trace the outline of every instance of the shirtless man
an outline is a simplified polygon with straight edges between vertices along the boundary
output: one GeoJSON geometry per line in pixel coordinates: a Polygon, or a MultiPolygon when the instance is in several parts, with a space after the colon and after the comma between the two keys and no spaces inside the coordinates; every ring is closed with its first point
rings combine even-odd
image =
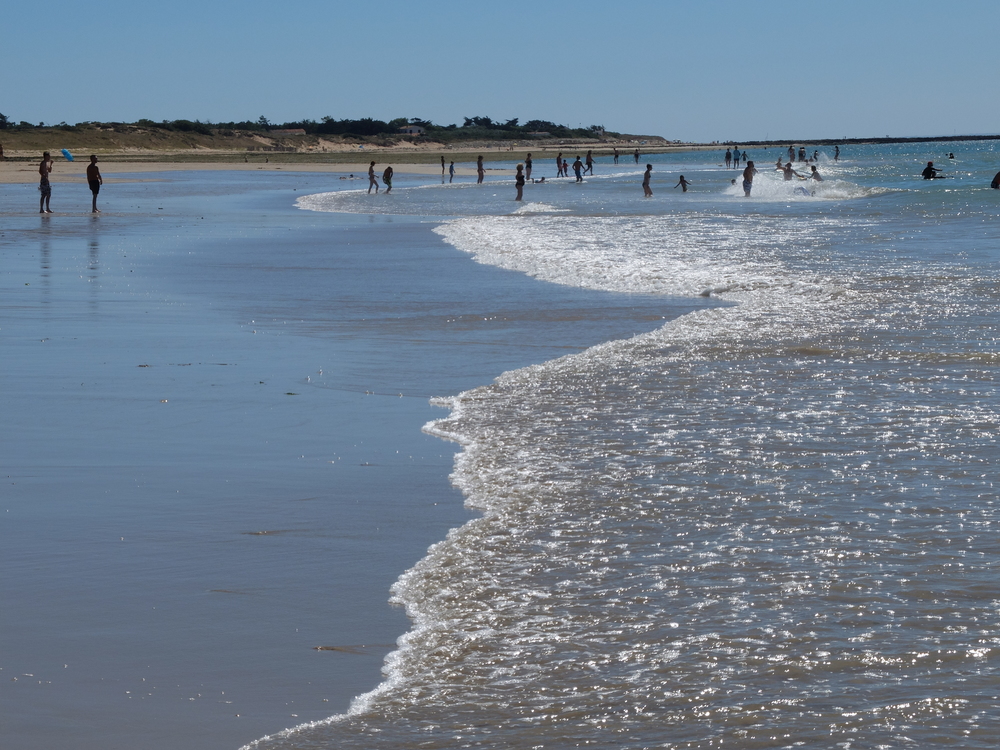
{"type": "MultiPolygon", "coordinates": [[[[613,150],[614,152],[613,156],[614,162],[617,165],[619,162],[619,154],[617,149],[616,146],[613,150]]],[[[1,156],[3,154],[1,153],[0,153],[1,156]]]]}
{"type": "Polygon", "coordinates": [[[38,171],[40,175],[40,179],[39,190],[41,194],[40,201],[40,213],[52,213],[49,206],[51,194],[51,188],[49,180],[49,175],[52,170],[53,163],[49,151],[43,152],[43,158],[39,165],[38,171]]]}
{"type": "Polygon", "coordinates": [[[576,182],[578,183],[583,181],[582,174],[581,174],[584,167],[583,163],[578,155],[575,161],[572,166],[574,170],[576,178],[576,182]]]}
{"type": "Polygon", "coordinates": [[[383,181],[386,188],[385,193],[388,194],[391,192],[392,186],[392,180],[394,172],[391,166],[387,166],[383,173],[383,181]]]}
{"type": "Polygon", "coordinates": [[[635,163],[638,164],[639,162],[640,156],[640,152],[638,148],[636,148],[633,155],[635,160],[635,163]]]}
{"type": "Polygon", "coordinates": [[[725,164],[727,169],[731,168],[732,160],[732,154],[730,149],[727,149],[724,158],[725,164]]]}
{"type": "Polygon", "coordinates": [[[926,168],[921,172],[923,179],[928,180],[938,178],[938,174],[941,170],[938,169],[933,166],[933,162],[929,161],[926,168]]]}
{"type": "Polygon", "coordinates": [[[484,179],[485,172],[483,164],[483,156],[479,154],[477,161],[477,176],[478,174],[477,184],[481,184],[484,179]]]}
{"type": "Polygon", "coordinates": [[[593,175],[593,160],[592,151],[588,150],[585,158],[585,162],[586,166],[584,172],[593,175]]]}
{"type": "Polygon", "coordinates": [[[645,174],[644,172],[642,185],[645,197],[652,197],[653,193],[650,187],[651,173],[653,167],[652,164],[647,164],[645,174]]]}
{"type": "Polygon", "coordinates": [[[559,152],[556,159],[557,165],[557,177],[563,177],[564,175],[562,156],[562,152],[559,152]]]}
{"type": "Polygon", "coordinates": [[[791,162],[789,162],[782,169],[785,181],[791,181],[794,175],[805,180],[805,176],[799,173],[792,167],[791,162]]]}
{"type": "Polygon", "coordinates": [[[368,194],[370,194],[373,186],[377,195],[378,193],[378,180],[375,174],[375,161],[371,161],[370,166],[368,172],[369,181],[368,194]]]}
{"type": "Polygon", "coordinates": [[[816,181],[823,181],[823,179],[815,165],[811,166],[811,173],[810,178],[816,181]]]}
{"type": "Polygon", "coordinates": [[[750,197],[751,193],[753,178],[757,171],[755,168],[753,161],[748,161],[746,167],[743,172],[743,186],[745,197],[750,197]]]}
{"type": "Polygon", "coordinates": [[[103,179],[97,166],[97,159],[96,155],[90,155],[90,163],[86,169],[87,180],[92,193],[92,213],[96,213],[100,212],[97,206],[97,199],[100,188],[103,183],[103,179]]]}

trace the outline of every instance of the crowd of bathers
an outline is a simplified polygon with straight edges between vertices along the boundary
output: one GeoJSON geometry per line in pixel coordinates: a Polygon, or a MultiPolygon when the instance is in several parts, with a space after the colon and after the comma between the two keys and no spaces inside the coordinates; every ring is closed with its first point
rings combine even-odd
{"type": "MultiPolygon", "coordinates": [[[[781,155],[777,160],[774,170],[782,172],[786,182],[795,179],[824,181],[815,164],[819,160],[819,150],[814,150],[812,156],[808,156],[804,145],[797,150],[790,144],[787,149],[787,161],[783,165],[781,155]],[[810,165],[810,175],[799,173],[792,165],[795,161],[810,165]]],[[[556,157],[557,178],[568,178],[571,168],[577,182],[583,182],[584,175],[594,175],[595,160],[592,150],[587,150],[585,157],[577,156],[571,165],[560,151],[556,157]]],[[[727,169],[743,166],[743,186],[745,197],[750,197],[754,176],[758,173],[754,163],[738,145],[726,149],[724,160],[727,169]]],[[[46,151],[39,165],[40,213],[52,213],[50,206],[52,190],[49,177],[54,167],[50,152],[46,151]]],[[[522,200],[525,182],[544,183],[546,177],[532,178],[533,160],[529,151],[523,163],[517,165],[515,173],[516,201],[522,200]]],[[[97,198],[103,182],[95,155],[91,155],[86,171],[87,181],[92,194],[92,212],[98,213],[97,198]]],[[[375,171],[376,162],[371,160],[368,171],[368,193],[379,193],[379,178],[375,171]]],[[[924,180],[945,178],[930,160],[921,173],[924,180]]],[[[653,165],[648,163],[641,182],[645,197],[652,197],[650,184],[653,165]]],[[[392,166],[386,166],[381,175],[386,194],[391,193],[394,172],[392,166]]],[[[446,159],[441,155],[442,183],[447,170],[451,183],[455,175],[454,160],[446,168],[446,159]]],[[[477,157],[477,183],[483,183],[485,175],[483,155],[477,157]]],[[[681,175],[675,187],[681,187],[686,193],[691,182],[681,175]]],[[[990,182],[990,188],[1000,189],[1000,171],[990,182]]],[[[840,146],[835,146],[833,161],[840,161],[840,146]]],[[[631,155],[638,165],[640,158],[640,152],[637,147],[631,155]]],[[[614,147],[613,160],[618,165],[620,153],[614,147]]],[[[948,159],[954,160],[954,153],[948,153],[948,159]]]]}

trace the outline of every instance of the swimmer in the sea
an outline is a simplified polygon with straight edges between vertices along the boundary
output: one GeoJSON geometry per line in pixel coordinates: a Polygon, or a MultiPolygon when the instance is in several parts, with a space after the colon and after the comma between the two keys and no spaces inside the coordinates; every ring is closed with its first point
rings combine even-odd
{"type": "Polygon", "coordinates": [[[752,188],[752,184],[754,175],[757,174],[753,161],[748,161],[743,173],[743,186],[745,197],[750,197],[752,188]]]}
{"type": "Polygon", "coordinates": [[[682,188],[682,192],[687,192],[688,186],[691,183],[682,175],[680,175],[678,184],[673,187],[676,189],[676,187],[681,186],[682,188]]]}
{"type": "Polygon", "coordinates": [[[816,181],[824,181],[818,170],[816,166],[811,166],[811,171],[810,178],[816,181]]]}
{"type": "Polygon", "coordinates": [[[805,179],[805,176],[799,173],[792,167],[791,162],[789,162],[782,169],[785,181],[791,181],[794,175],[801,179],[805,179]]]}
{"type": "Polygon", "coordinates": [[[924,180],[929,180],[934,179],[939,177],[938,173],[941,171],[933,166],[933,162],[929,161],[924,169],[921,174],[924,180]]]}

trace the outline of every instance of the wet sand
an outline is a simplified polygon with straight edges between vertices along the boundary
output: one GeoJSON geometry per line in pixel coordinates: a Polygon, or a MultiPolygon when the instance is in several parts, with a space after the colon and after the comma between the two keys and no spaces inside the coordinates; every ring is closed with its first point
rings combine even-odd
{"type": "MultiPolygon", "coordinates": [[[[178,162],[160,161],[138,162],[119,162],[101,159],[98,164],[105,181],[139,181],[149,179],[151,175],[175,172],[287,172],[334,175],[339,176],[353,173],[357,177],[367,178],[368,162],[346,163],[300,163],[264,162],[264,157],[258,154],[250,162],[178,162]]],[[[38,162],[0,162],[0,184],[37,184],[39,180],[38,162]]],[[[86,184],[85,170],[90,160],[79,159],[73,162],[67,162],[60,158],[56,162],[50,177],[52,183],[76,182],[86,184]]],[[[401,174],[441,176],[440,164],[400,163],[390,160],[380,160],[376,163],[379,180],[385,166],[392,165],[395,172],[401,174]]],[[[476,176],[475,167],[456,167],[455,176],[465,177],[476,176]]],[[[490,175],[513,175],[514,170],[489,168],[490,175]]]]}
{"type": "MultiPolygon", "coordinates": [[[[0,376],[0,459],[3,479],[0,698],[5,719],[4,744],[24,750],[72,747],[82,750],[217,750],[345,710],[352,697],[378,684],[381,659],[408,625],[404,613],[387,605],[389,585],[468,514],[448,480],[455,447],[420,432],[421,425],[443,413],[427,401],[487,382],[501,372],[635,332],[637,319],[654,322],[698,304],[564,289],[476,263],[442,242],[420,218],[318,214],[293,208],[298,195],[341,187],[336,177],[310,172],[254,174],[212,171],[131,171],[101,194],[102,213],[33,214],[37,194],[30,184],[0,186],[0,339],[5,365],[0,376]]],[[[57,186],[52,202],[58,209],[69,200],[57,186]]],[[[422,179],[402,176],[397,189],[422,179]]]]}

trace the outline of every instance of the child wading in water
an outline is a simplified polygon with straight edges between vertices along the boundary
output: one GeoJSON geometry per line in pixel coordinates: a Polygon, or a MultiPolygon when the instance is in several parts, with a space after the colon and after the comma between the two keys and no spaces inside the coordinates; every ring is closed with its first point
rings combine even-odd
{"type": "Polygon", "coordinates": [[[691,183],[682,175],[680,175],[678,184],[673,187],[676,189],[676,187],[681,186],[682,188],[682,192],[687,192],[688,186],[691,183]]]}

